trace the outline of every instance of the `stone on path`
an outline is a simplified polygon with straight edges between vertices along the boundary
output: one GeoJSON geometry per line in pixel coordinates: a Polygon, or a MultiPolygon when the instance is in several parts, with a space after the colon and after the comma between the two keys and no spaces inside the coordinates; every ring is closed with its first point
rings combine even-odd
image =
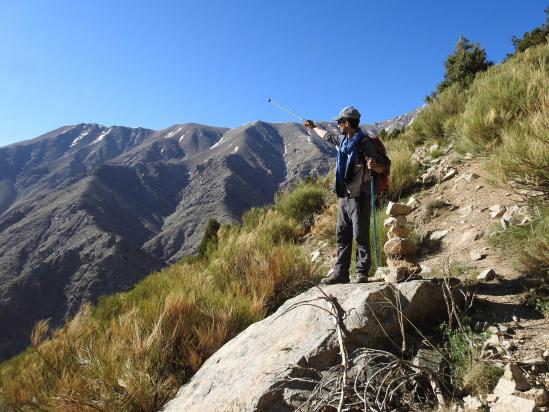
{"type": "Polygon", "coordinates": [[[470,253],[470,257],[471,259],[476,261],[481,260],[486,257],[486,254],[478,250],[472,250],[470,253]]]}
{"type": "Polygon", "coordinates": [[[436,230],[429,235],[429,238],[432,240],[440,240],[445,237],[446,237],[449,231],[447,230],[436,230]]]}
{"type": "Polygon", "coordinates": [[[459,213],[461,217],[467,217],[472,213],[473,209],[472,205],[469,205],[459,210],[459,213]]]}
{"type": "Polygon", "coordinates": [[[464,403],[464,411],[467,412],[474,412],[481,411],[483,407],[483,403],[479,398],[468,395],[463,399],[464,403]]]}
{"type": "Polygon", "coordinates": [[[493,280],[496,274],[494,270],[495,269],[490,268],[483,271],[477,276],[477,280],[484,280],[488,281],[493,280]]]}
{"type": "Polygon", "coordinates": [[[454,177],[457,173],[458,172],[454,169],[451,169],[443,176],[442,180],[443,182],[449,180],[454,177]]]}

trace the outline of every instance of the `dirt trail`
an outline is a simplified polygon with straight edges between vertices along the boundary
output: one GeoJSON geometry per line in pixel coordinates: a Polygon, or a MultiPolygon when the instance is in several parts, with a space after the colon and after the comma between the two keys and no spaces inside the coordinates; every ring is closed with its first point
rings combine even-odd
{"type": "MultiPolygon", "coordinates": [[[[421,233],[448,230],[447,234],[442,238],[438,249],[421,257],[420,263],[436,270],[448,266],[464,271],[461,277],[477,295],[471,314],[472,322],[485,329],[491,325],[507,327],[510,333],[503,336],[516,345],[516,350],[507,350],[498,358],[505,362],[510,360],[522,362],[531,359],[540,359],[545,351],[549,349],[549,319],[545,319],[542,313],[523,304],[527,290],[537,286],[537,282],[524,276],[517,267],[516,258],[492,246],[489,240],[495,232],[506,230],[500,218],[491,217],[492,212],[489,208],[495,205],[500,205],[517,211],[510,224],[520,224],[525,217],[531,214],[524,197],[510,188],[494,182],[480,161],[466,160],[450,153],[447,160],[457,172],[454,177],[417,194],[420,205],[409,217],[415,224],[417,232],[421,233]],[[494,269],[495,279],[488,281],[477,281],[476,276],[485,269],[494,269]],[[435,209],[432,216],[426,218],[426,205],[439,200],[447,206],[435,209]],[[483,256],[479,261],[470,255],[473,251],[483,256]]],[[[543,374],[538,376],[544,386],[549,388],[549,375],[543,374]]]]}

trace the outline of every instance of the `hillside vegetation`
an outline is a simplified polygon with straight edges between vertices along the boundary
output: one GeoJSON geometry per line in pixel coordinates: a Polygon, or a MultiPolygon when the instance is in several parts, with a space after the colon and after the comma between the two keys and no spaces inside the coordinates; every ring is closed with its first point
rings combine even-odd
{"type": "MultiPolygon", "coordinates": [[[[283,301],[316,283],[322,272],[311,262],[299,244],[304,235],[310,232],[316,239],[333,240],[335,225],[335,198],[329,189],[330,177],[320,181],[301,184],[293,191],[279,196],[272,207],[250,209],[243,217],[241,225],[209,225],[198,255],[149,276],[128,292],[101,298],[96,306],[85,305],[74,319],[58,330],[49,332],[46,320],[37,324],[32,336],[32,349],[1,365],[0,410],[158,410],[214,351],[247,326],[273,312],[283,301]]],[[[543,192],[542,204],[549,191],[549,45],[543,44],[529,49],[476,75],[466,88],[458,84],[450,85],[438,94],[412,125],[396,138],[386,142],[392,165],[389,195],[395,199],[412,192],[416,186],[419,166],[410,158],[416,146],[431,142],[452,143],[457,150],[485,157],[495,178],[505,181],[512,180],[517,188],[543,192]]],[[[530,246],[524,260],[526,271],[547,270],[549,255],[549,233],[547,229],[547,208],[541,207],[541,217],[533,222],[523,241],[530,246]]],[[[378,217],[378,243],[383,243],[382,213],[378,217]]]]}

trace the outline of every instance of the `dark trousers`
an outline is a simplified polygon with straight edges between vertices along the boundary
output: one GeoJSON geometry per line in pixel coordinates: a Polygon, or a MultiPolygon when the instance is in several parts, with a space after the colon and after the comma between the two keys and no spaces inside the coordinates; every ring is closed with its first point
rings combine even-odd
{"type": "Polygon", "coordinates": [[[347,197],[339,198],[339,207],[336,230],[337,254],[337,259],[334,268],[334,275],[343,278],[348,278],[352,251],[352,240],[355,239],[356,243],[356,272],[357,276],[367,276],[369,271],[371,262],[369,229],[370,223],[370,195],[363,193],[360,197],[352,198],[347,197]]]}

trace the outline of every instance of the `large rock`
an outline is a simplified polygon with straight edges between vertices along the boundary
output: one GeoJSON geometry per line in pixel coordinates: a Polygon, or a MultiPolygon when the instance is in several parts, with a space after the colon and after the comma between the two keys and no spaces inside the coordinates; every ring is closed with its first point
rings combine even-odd
{"type": "MultiPolygon", "coordinates": [[[[202,367],[187,384],[181,388],[176,398],[165,406],[165,411],[263,411],[294,411],[302,399],[309,395],[314,385],[290,379],[300,377],[317,378],[324,371],[340,363],[338,342],[332,318],[324,309],[330,308],[325,300],[316,300],[324,295],[316,287],[288,301],[274,314],[263,320],[252,325],[226,344],[206,361],[202,367]]],[[[348,332],[346,342],[349,353],[357,347],[390,348],[378,320],[393,339],[398,339],[399,329],[397,314],[389,303],[399,297],[404,315],[416,324],[440,322],[446,313],[441,287],[430,281],[412,281],[394,285],[378,283],[372,284],[353,284],[325,286],[324,292],[335,297],[347,314],[343,322],[348,332]]]]}

